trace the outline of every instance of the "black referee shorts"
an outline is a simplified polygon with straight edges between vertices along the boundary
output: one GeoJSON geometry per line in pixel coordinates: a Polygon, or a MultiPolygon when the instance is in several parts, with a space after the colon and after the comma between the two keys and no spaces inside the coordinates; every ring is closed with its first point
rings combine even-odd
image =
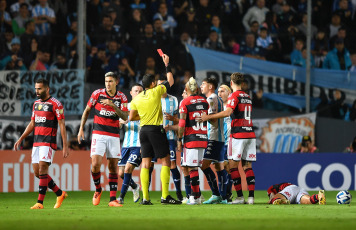
{"type": "Polygon", "coordinates": [[[152,158],[156,157],[157,158],[163,158],[170,154],[169,146],[169,142],[168,142],[165,130],[164,131],[163,126],[146,125],[141,127],[140,133],[141,153],[141,157],[144,158],[150,157],[152,158]]]}

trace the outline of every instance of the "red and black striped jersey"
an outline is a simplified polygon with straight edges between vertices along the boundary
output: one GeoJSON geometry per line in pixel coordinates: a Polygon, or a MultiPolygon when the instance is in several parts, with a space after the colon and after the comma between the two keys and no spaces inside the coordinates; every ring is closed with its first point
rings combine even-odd
{"type": "Polygon", "coordinates": [[[196,95],[191,95],[183,100],[180,105],[179,112],[182,113],[187,114],[186,119],[186,123],[184,133],[184,148],[206,148],[208,139],[207,136],[207,122],[198,122],[194,119],[201,116],[203,112],[204,113],[208,113],[209,105],[204,97],[196,95]]]}
{"type": "Polygon", "coordinates": [[[291,185],[294,185],[290,183],[286,183],[286,182],[284,183],[276,184],[269,187],[267,191],[268,196],[270,197],[271,192],[272,193],[276,194],[283,190],[285,188],[291,185]]]}
{"type": "Polygon", "coordinates": [[[93,92],[87,104],[90,108],[94,107],[95,111],[94,119],[93,134],[98,134],[119,137],[119,117],[113,108],[107,105],[105,106],[99,102],[103,99],[108,99],[112,100],[115,105],[122,111],[128,111],[127,106],[128,101],[126,97],[123,93],[119,91],[112,97],[107,93],[105,88],[99,89],[93,92]]]}
{"type": "Polygon", "coordinates": [[[245,139],[256,138],[254,131],[251,115],[252,107],[252,101],[249,96],[243,91],[238,90],[231,94],[229,98],[228,97],[228,102],[226,107],[229,107],[233,109],[233,113],[230,115],[231,119],[231,132],[230,137],[237,139],[245,139]]]}
{"type": "Polygon", "coordinates": [[[35,124],[34,133],[34,147],[39,146],[49,146],[56,151],[57,147],[56,140],[58,125],[58,120],[64,119],[64,112],[62,104],[54,97],[48,97],[50,98],[44,101],[40,99],[35,101],[33,105],[33,109],[32,113],[31,120],[34,120],[35,124]]]}

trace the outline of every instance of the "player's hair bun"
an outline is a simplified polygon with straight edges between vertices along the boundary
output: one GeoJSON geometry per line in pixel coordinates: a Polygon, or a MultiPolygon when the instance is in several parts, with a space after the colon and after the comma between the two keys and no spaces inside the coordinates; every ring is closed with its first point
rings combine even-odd
{"type": "Polygon", "coordinates": [[[188,82],[188,87],[192,93],[196,92],[198,85],[197,87],[197,83],[196,80],[192,77],[191,76],[188,82]]]}

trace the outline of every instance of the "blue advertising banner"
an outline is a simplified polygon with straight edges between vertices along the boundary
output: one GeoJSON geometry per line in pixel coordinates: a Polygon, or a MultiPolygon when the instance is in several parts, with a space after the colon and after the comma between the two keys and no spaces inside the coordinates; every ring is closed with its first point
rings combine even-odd
{"type": "Polygon", "coordinates": [[[35,91],[35,81],[40,78],[47,79],[49,82],[51,95],[59,100],[63,105],[65,111],[65,115],[80,115],[82,112],[83,104],[84,82],[84,78],[85,70],[73,69],[71,70],[49,71],[0,71],[0,116],[31,116],[33,102],[37,99],[35,91]]]}
{"type": "Polygon", "coordinates": [[[297,185],[307,190],[317,190],[324,189],[329,191],[334,190],[356,190],[356,154],[348,153],[318,153],[314,154],[257,154],[257,162],[253,163],[253,168],[256,179],[256,190],[265,190],[271,185],[285,182],[289,182],[297,185]]]}

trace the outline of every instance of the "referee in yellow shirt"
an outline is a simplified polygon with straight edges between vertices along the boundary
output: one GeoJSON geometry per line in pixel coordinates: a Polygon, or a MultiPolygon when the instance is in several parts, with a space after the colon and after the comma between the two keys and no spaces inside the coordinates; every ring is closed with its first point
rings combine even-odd
{"type": "Polygon", "coordinates": [[[169,63],[169,57],[165,53],[162,57],[164,63],[166,67],[167,76],[167,80],[158,86],[154,75],[148,74],[144,75],[142,82],[142,84],[145,90],[136,96],[131,102],[129,119],[130,121],[139,119],[141,128],[140,133],[141,153],[142,161],[140,174],[143,197],[141,204],[146,205],[152,205],[148,195],[149,183],[149,171],[150,163],[153,157],[160,158],[162,162],[161,174],[162,192],[161,204],[181,204],[181,202],[176,200],[170,196],[168,191],[170,176],[170,154],[169,145],[165,131],[162,125],[163,121],[163,116],[161,106],[161,96],[167,92],[174,83],[173,75],[169,63]]]}

